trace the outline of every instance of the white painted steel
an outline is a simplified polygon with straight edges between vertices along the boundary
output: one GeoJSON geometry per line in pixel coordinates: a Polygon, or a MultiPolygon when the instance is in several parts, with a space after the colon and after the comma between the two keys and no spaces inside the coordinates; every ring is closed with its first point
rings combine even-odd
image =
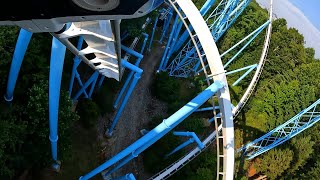
{"type": "MultiPolygon", "coordinates": [[[[196,42],[195,38],[196,36],[201,45],[210,68],[210,72],[214,80],[218,80],[227,84],[227,81],[224,68],[217,48],[215,43],[206,23],[196,7],[190,0],[175,0],[177,1],[168,0],[180,17],[185,26],[188,31],[192,41],[195,46],[197,53],[203,68],[205,76],[208,77],[208,74],[205,69],[205,66],[202,59],[203,55],[201,54],[196,42]],[[194,30],[195,34],[193,35],[188,27],[188,25],[185,20],[188,19],[194,30]],[[182,16],[178,10],[175,3],[179,6],[185,15],[185,17],[182,16]]],[[[223,179],[233,179],[234,165],[234,139],[233,116],[231,110],[231,105],[229,91],[228,86],[226,86],[217,93],[221,113],[222,121],[223,148],[223,165],[224,163],[223,172],[223,179]]],[[[209,78],[206,78],[210,85],[209,78]]]]}
{"type": "MultiPolygon", "coordinates": [[[[119,82],[120,78],[120,58],[118,58],[119,53],[120,49],[118,47],[116,50],[116,38],[112,31],[111,24],[111,20],[101,20],[97,21],[73,22],[67,30],[60,34],[52,34],[57,38],[72,52],[79,57],[82,61],[86,63],[92,68],[97,71],[101,74],[107,77],[117,79],[119,82]],[[88,46],[81,50],[77,50],[77,48],[69,42],[69,39],[75,37],[79,37],[79,35],[83,37],[88,46]],[[85,56],[90,54],[94,54],[95,57],[93,59],[89,59],[85,56]]],[[[118,36],[120,35],[118,32],[118,36]]]]}
{"type": "MultiPolygon", "coordinates": [[[[270,0],[269,15],[270,24],[268,26],[264,45],[257,69],[253,77],[253,79],[247,89],[245,93],[242,97],[238,105],[237,106],[232,108],[232,114],[237,115],[245,104],[251,95],[258,81],[262,71],[266,58],[270,41],[272,29],[272,19],[273,7],[272,9],[273,0],[270,0]]],[[[162,179],[166,179],[176,172],[176,171],[180,169],[202,152],[199,148],[195,148],[177,161],[173,163],[163,170],[152,177],[149,179],[155,179],[157,180],[162,179]]],[[[216,132],[213,132],[211,135],[206,138],[203,142],[207,148],[212,142],[213,142],[216,137],[216,132]]],[[[222,128],[222,124],[218,127],[218,131],[220,132],[222,128]]],[[[211,73],[214,74],[220,74],[218,73],[211,73]]]]}
{"type": "Polygon", "coordinates": [[[237,105],[233,108],[232,112],[234,115],[234,117],[238,115],[240,111],[244,106],[250,97],[254,90],[259,80],[261,74],[267,57],[270,41],[272,29],[273,8],[273,0],[270,0],[269,15],[269,20],[270,22],[267,29],[266,34],[264,45],[262,52],[257,68],[253,77],[246,91],[242,97],[237,105]]]}

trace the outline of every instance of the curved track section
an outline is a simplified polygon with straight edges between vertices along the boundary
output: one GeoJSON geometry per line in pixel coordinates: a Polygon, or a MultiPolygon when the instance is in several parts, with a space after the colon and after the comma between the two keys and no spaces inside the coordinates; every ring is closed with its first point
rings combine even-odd
{"type": "Polygon", "coordinates": [[[266,33],[264,45],[260,59],[255,73],[246,91],[242,97],[237,105],[233,108],[232,112],[234,115],[234,117],[236,117],[249,99],[255,88],[258,82],[264,66],[267,56],[270,42],[272,29],[273,1],[274,0],[270,0],[269,15],[269,24],[266,33]]]}
{"type": "MultiPolygon", "coordinates": [[[[226,74],[217,48],[210,31],[206,23],[196,7],[190,0],[177,0],[175,1],[169,0],[169,2],[173,7],[180,17],[190,36],[200,60],[201,64],[204,69],[204,73],[206,77],[211,77],[214,81],[218,80],[227,84],[226,74]],[[209,71],[205,70],[204,58],[206,59],[209,67],[209,71]],[[201,54],[196,42],[200,42],[203,52],[205,52],[201,54]],[[193,34],[189,28],[189,23],[194,29],[195,34],[193,34]],[[182,13],[178,12],[181,7],[182,13]]],[[[233,116],[231,109],[229,90],[227,86],[218,92],[217,96],[219,103],[221,114],[223,124],[219,126],[222,131],[223,143],[223,155],[220,156],[223,158],[223,172],[221,172],[222,179],[233,179],[234,163],[234,139],[233,116]]],[[[202,151],[196,147],[192,152],[175,163],[161,173],[161,172],[151,178],[152,179],[164,179],[172,175],[176,171],[182,167],[194,157],[202,151]]],[[[207,146],[214,141],[216,134],[214,131],[203,143],[207,146]]],[[[211,84],[209,78],[206,78],[208,83],[211,84]]]]}
{"type": "MultiPolygon", "coordinates": [[[[232,114],[236,117],[240,111],[244,106],[250,97],[253,92],[261,74],[265,63],[268,52],[270,41],[272,29],[272,24],[273,4],[273,0],[270,0],[269,15],[269,19],[270,23],[267,28],[266,33],[264,45],[257,69],[254,75],[252,80],[249,85],[246,91],[242,97],[240,101],[232,110],[232,114]]],[[[202,150],[197,147],[181,158],[164,169],[150,178],[150,180],[153,179],[159,180],[160,179],[166,179],[168,178],[183,167],[192,160],[203,151],[211,144],[213,143],[216,137],[216,131],[212,133],[203,141],[204,146],[206,147],[202,150]]],[[[222,129],[221,125],[218,128],[219,133],[222,129]]]]}

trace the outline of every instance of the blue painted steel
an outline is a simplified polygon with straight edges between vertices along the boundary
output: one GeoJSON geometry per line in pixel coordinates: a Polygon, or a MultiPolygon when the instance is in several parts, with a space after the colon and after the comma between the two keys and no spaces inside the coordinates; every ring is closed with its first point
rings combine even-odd
{"type": "Polygon", "coordinates": [[[169,45],[169,51],[166,58],[167,59],[166,62],[168,61],[173,52],[173,48],[176,43],[176,41],[181,30],[183,23],[184,22],[180,21],[177,26],[175,30],[174,31],[174,35],[172,39],[171,45],[169,45]]]}
{"type": "MultiPolygon", "coordinates": [[[[80,76],[77,72],[77,68],[81,62],[81,61],[78,56],[75,56],[73,60],[74,60],[72,71],[69,87],[69,96],[71,97],[74,81],[75,76],[78,79],[79,83],[81,86],[82,88],[82,82],[79,76],[80,76]],[[77,73],[77,77],[76,75],[77,73]]],[[[83,41],[83,37],[80,36],[78,41],[77,48],[79,50],[83,49],[82,48],[83,41]]],[[[87,97],[87,94],[86,95],[87,97]]]]}
{"type": "MultiPolygon", "coordinates": [[[[92,95],[94,89],[99,76],[99,74],[95,77],[97,78],[94,78],[93,82],[92,82],[90,90],[88,95],[90,99],[92,95]]],[[[96,70],[95,72],[97,72],[96,70]]]]}
{"type": "Polygon", "coordinates": [[[250,65],[242,68],[237,69],[232,71],[226,72],[226,75],[233,74],[244,70],[249,69],[253,67],[257,67],[257,64],[252,64],[254,65],[250,65]]]}
{"type": "Polygon", "coordinates": [[[129,87],[129,88],[123,100],[121,105],[120,105],[119,109],[116,114],[111,126],[106,133],[108,136],[112,136],[113,130],[117,123],[123,110],[126,105],[129,98],[133,90],[137,83],[140,78],[143,71],[143,70],[136,66],[124,60],[122,60],[122,65],[127,68],[135,72],[133,80],[129,87]]]}
{"type": "Polygon", "coordinates": [[[154,25],[152,31],[151,37],[149,43],[149,45],[147,49],[149,52],[151,49],[153,40],[155,31],[156,29],[156,27],[159,17],[158,15],[155,20],[154,25]]]}
{"type": "MultiPolygon", "coordinates": [[[[85,94],[84,93],[89,86],[95,84],[95,81],[96,83],[98,76],[99,78],[99,72],[97,71],[95,71],[87,81],[81,88],[77,93],[72,99],[74,101],[78,99],[81,95],[81,94],[85,94]]],[[[92,93],[91,91],[89,95],[88,93],[88,98],[90,98],[92,93]]]]}
{"type": "Polygon", "coordinates": [[[101,76],[98,83],[98,89],[100,89],[102,85],[105,78],[105,76],[101,75],[101,76]]]}
{"type": "Polygon", "coordinates": [[[193,99],[187,104],[180,109],[175,113],[165,120],[152,130],[132,144],[112,158],[93,170],[84,176],[82,176],[78,179],[82,180],[86,180],[94,176],[109,167],[115,164],[121,160],[125,158],[135,156],[139,154],[169,132],[190,115],[210,98],[220,89],[224,86],[222,82],[216,81],[193,99]],[[131,154],[134,152],[134,155],[131,154]]]}
{"type": "Polygon", "coordinates": [[[214,106],[216,107],[211,107],[201,108],[197,109],[196,112],[200,112],[207,111],[215,109],[219,109],[219,106],[214,106]]]}
{"type": "Polygon", "coordinates": [[[243,42],[253,35],[257,33],[261,32],[261,30],[263,30],[268,24],[269,26],[270,21],[268,19],[268,21],[252,32],[240,41],[226,51],[219,56],[222,57],[228,53],[243,42]]]}
{"type": "Polygon", "coordinates": [[[234,86],[235,86],[244,78],[254,69],[257,67],[257,64],[253,65],[251,65],[250,69],[246,70],[248,71],[246,72],[231,85],[234,86]]]}
{"type": "Polygon", "coordinates": [[[251,159],[277,146],[283,143],[312,126],[320,120],[320,112],[316,111],[319,110],[320,99],[319,99],[308,107],[300,112],[289,120],[283,124],[272,130],[266,134],[260,137],[240,148],[237,152],[243,152],[247,159],[251,159]]]}
{"type": "Polygon", "coordinates": [[[138,58],[141,58],[142,60],[143,56],[143,55],[127,47],[123,45],[121,45],[121,49],[134,56],[138,58]]]}
{"type": "Polygon", "coordinates": [[[189,145],[193,143],[194,141],[193,137],[192,139],[191,137],[190,139],[186,141],[178,146],[176,148],[166,155],[166,157],[168,157],[180,150],[189,145]]]}
{"type": "MultiPolygon", "coordinates": [[[[189,34],[187,30],[185,30],[178,40],[176,44],[175,44],[173,48],[173,52],[175,52],[181,48],[181,47],[184,43],[189,37],[189,34]]],[[[206,14],[212,6],[214,4],[215,0],[207,0],[200,10],[200,14],[203,16],[207,15],[206,14]]],[[[188,27],[192,32],[193,30],[193,29],[191,25],[188,27]]]]}
{"type": "MultiPolygon", "coordinates": [[[[211,118],[207,121],[210,123],[212,123],[215,119],[215,117],[211,118]]],[[[222,113],[219,113],[215,116],[218,118],[220,118],[221,114],[222,113]]]]}
{"type": "Polygon", "coordinates": [[[140,51],[140,55],[141,53],[142,55],[145,48],[149,35],[145,33],[143,33],[141,34],[145,37],[143,43],[143,44],[140,51]]]}
{"type": "Polygon", "coordinates": [[[195,140],[201,150],[202,149],[205,147],[204,145],[198,137],[194,132],[178,132],[176,131],[172,133],[177,136],[184,136],[191,137],[195,140]]]}
{"type": "Polygon", "coordinates": [[[165,20],[165,21],[162,32],[159,42],[161,44],[166,33],[169,27],[173,14],[173,8],[171,7],[168,9],[169,13],[169,14],[165,20]]]}
{"type": "Polygon", "coordinates": [[[242,40],[234,46],[232,47],[224,53],[221,56],[221,57],[225,55],[225,54],[229,52],[244,41],[245,40],[251,36],[252,36],[248,42],[231,58],[224,66],[224,68],[226,68],[243,50],[256,38],[265,27],[270,23],[269,20],[257,29],[242,40]]]}
{"type": "Polygon", "coordinates": [[[52,159],[56,162],[57,162],[57,152],[58,130],[58,119],[59,103],[60,93],[61,81],[63,69],[64,60],[66,49],[66,48],[60,41],[53,37],[52,44],[51,56],[50,61],[49,87],[49,125],[50,131],[49,138],[51,142],[52,159]]]}
{"type": "MultiPolygon", "coordinates": [[[[134,74],[134,71],[131,71],[128,76],[118,96],[115,102],[114,103],[113,107],[116,109],[125,91],[134,74]]],[[[131,49],[124,46],[123,46],[126,50],[129,54],[130,53],[138,58],[135,64],[135,66],[137,66],[138,67],[143,57],[143,55],[138,53],[135,51],[131,49]]]]}
{"type": "Polygon", "coordinates": [[[171,41],[175,31],[176,27],[178,23],[179,15],[176,15],[175,20],[173,25],[172,30],[169,37],[166,47],[161,60],[160,65],[158,69],[158,71],[160,71],[164,69],[164,67],[166,67],[167,54],[170,46],[171,45],[171,41]]]}
{"type": "MultiPolygon", "coordinates": [[[[219,4],[206,20],[209,28],[215,41],[219,40],[219,39],[234,22],[239,15],[240,15],[250,2],[252,0],[244,0],[240,2],[239,0],[222,0],[219,4]]],[[[172,61],[168,67],[162,67],[168,71],[170,76],[181,77],[187,77],[194,74],[197,70],[200,65],[198,56],[195,50],[193,43],[189,39],[189,41],[172,61]]],[[[201,46],[197,41],[197,45],[202,55],[204,53],[201,46]]]]}
{"type": "Polygon", "coordinates": [[[123,33],[121,37],[121,41],[122,41],[128,37],[129,35],[129,33],[127,31],[123,33]]]}
{"type": "Polygon", "coordinates": [[[24,29],[21,29],[19,34],[12,60],[10,69],[9,74],[7,85],[7,90],[5,95],[4,98],[7,102],[11,102],[13,99],[13,94],[15,87],[16,83],[19,73],[24,57],[25,54],[30,41],[33,33],[30,32],[24,29]]]}
{"type": "Polygon", "coordinates": [[[126,174],[126,175],[121,177],[112,179],[113,180],[136,180],[136,179],[132,173],[128,174],[126,174]]]}

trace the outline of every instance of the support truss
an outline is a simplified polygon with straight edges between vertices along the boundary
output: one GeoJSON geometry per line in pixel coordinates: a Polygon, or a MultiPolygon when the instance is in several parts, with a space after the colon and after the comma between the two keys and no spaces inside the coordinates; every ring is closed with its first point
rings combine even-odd
{"type": "Polygon", "coordinates": [[[277,146],[283,143],[312,126],[320,120],[320,99],[293,117],[285,123],[279,126],[268,133],[257,139],[249,143],[238,150],[243,152],[247,159],[251,159],[277,146]]]}
{"type": "MultiPolygon", "coordinates": [[[[213,37],[215,41],[219,40],[219,39],[227,30],[248,5],[252,0],[241,0],[243,1],[235,0],[223,0],[219,4],[214,10],[208,17],[206,21],[213,37]]],[[[162,70],[168,71],[170,76],[181,77],[187,77],[192,75],[196,72],[199,65],[199,58],[195,52],[194,46],[190,40],[172,61],[168,67],[162,67],[162,70]]],[[[197,40],[197,46],[201,46],[197,40]]]]}

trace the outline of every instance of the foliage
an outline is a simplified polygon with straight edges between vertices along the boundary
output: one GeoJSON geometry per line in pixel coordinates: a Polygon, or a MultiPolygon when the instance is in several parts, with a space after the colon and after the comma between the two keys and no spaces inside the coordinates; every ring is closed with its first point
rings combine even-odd
{"type": "Polygon", "coordinates": [[[85,128],[91,128],[95,126],[97,122],[97,120],[100,114],[99,108],[97,104],[93,101],[90,99],[83,99],[78,101],[77,110],[80,117],[80,121],[85,128]]]}
{"type": "Polygon", "coordinates": [[[293,151],[287,148],[285,149],[280,149],[276,148],[278,149],[272,149],[266,153],[265,153],[261,159],[260,170],[261,171],[266,174],[268,178],[272,179],[276,179],[281,175],[290,167],[290,163],[292,162],[293,158],[293,151]]]}
{"type": "MultiPolygon", "coordinates": [[[[49,132],[48,111],[48,82],[40,82],[31,87],[28,92],[28,99],[25,105],[13,105],[0,114],[1,124],[0,128],[5,128],[0,134],[2,144],[0,152],[0,164],[6,164],[0,167],[1,177],[11,178],[25,169],[38,168],[48,165],[50,162],[51,157],[50,152],[50,143],[48,139],[49,132]]],[[[62,91],[60,99],[59,118],[59,135],[65,138],[60,138],[58,143],[59,149],[59,159],[63,160],[64,158],[68,157],[71,148],[70,144],[71,140],[70,138],[71,128],[73,124],[78,118],[75,112],[71,111],[72,107],[72,103],[66,91],[62,91]]]]}
{"type": "Polygon", "coordinates": [[[157,74],[156,75],[154,82],[152,91],[157,98],[166,102],[171,103],[178,99],[179,95],[180,84],[179,83],[175,78],[169,77],[169,76],[166,72],[162,72],[157,74]]]}

